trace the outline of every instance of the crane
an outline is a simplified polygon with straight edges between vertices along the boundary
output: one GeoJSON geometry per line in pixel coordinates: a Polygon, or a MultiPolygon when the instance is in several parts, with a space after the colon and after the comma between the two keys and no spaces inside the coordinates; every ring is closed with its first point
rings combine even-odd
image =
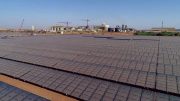
{"type": "Polygon", "coordinates": [[[86,25],[87,23],[86,28],[89,28],[89,24],[90,20],[88,19],[83,19],[83,21],[86,21],[86,25]]]}

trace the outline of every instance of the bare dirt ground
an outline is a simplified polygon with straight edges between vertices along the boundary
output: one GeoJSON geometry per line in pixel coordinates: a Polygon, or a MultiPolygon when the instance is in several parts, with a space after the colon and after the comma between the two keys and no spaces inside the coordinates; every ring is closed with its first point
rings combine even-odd
{"type": "MultiPolygon", "coordinates": [[[[88,34],[93,35],[91,34],[96,35],[134,35],[134,32],[96,32],[98,33],[92,32],[64,32],[64,34],[72,34],[76,35],[77,33],[77,35],[81,34],[85,34],[86,35],[88,34]]],[[[52,33],[46,33],[49,34],[54,34],[52,33]]],[[[61,33],[57,33],[55,34],[59,34],[61,33]]]]}
{"type": "MultiPolygon", "coordinates": [[[[126,36],[129,35],[127,36],[131,35],[130,36],[134,35],[134,32],[96,32],[98,33],[92,32],[64,32],[63,35],[109,35],[122,36],[126,36]]],[[[50,33],[52,32],[41,33],[33,32],[35,33],[23,32],[0,32],[0,37],[9,36],[13,36],[11,37],[16,36],[16,37],[19,36],[24,36],[39,35],[61,35],[61,33],[50,33]]]]}

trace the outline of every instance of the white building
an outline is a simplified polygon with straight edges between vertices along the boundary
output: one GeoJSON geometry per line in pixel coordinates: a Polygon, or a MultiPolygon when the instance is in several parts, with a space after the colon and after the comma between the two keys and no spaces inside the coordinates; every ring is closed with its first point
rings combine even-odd
{"type": "Polygon", "coordinates": [[[63,26],[52,26],[50,30],[50,32],[61,32],[65,30],[65,27],[63,26]]]}

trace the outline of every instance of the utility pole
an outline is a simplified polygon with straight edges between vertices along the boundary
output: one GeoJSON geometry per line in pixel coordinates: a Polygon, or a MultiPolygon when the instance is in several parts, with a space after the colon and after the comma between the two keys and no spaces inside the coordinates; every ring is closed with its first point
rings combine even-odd
{"type": "Polygon", "coordinates": [[[21,31],[23,27],[24,23],[24,19],[23,19],[20,26],[19,30],[21,31]]]}
{"type": "Polygon", "coordinates": [[[86,28],[89,28],[89,24],[90,20],[88,19],[83,19],[83,21],[86,21],[86,25],[87,23],[86,28]]]}
{"type": "Polygon", "coordinates": [[[60,23],[66,24],[66,27],[69,27],[69,24],[72,22],[67,21],[65,22],[57,22],[60,23]]]}
{"type": "Polygon", "coordinates": [[[162,25],[161,32],[163,32],[164,24],[163,19],[162,21],[162,25]]]}

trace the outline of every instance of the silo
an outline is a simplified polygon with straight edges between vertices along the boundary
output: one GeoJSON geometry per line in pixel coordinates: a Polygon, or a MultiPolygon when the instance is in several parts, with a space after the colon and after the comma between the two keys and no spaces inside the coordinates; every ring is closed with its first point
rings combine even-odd
{"type": "Polygon", "coordinates": [[[125,30],[125,25],[123,24],[122,26],[122,30],[125,30]]]}
{"type": "Polygon", "coordinates": [[[128,28],[127,24],[126,26],[125,24],[125,30],[129,29],[128,28]]]}

